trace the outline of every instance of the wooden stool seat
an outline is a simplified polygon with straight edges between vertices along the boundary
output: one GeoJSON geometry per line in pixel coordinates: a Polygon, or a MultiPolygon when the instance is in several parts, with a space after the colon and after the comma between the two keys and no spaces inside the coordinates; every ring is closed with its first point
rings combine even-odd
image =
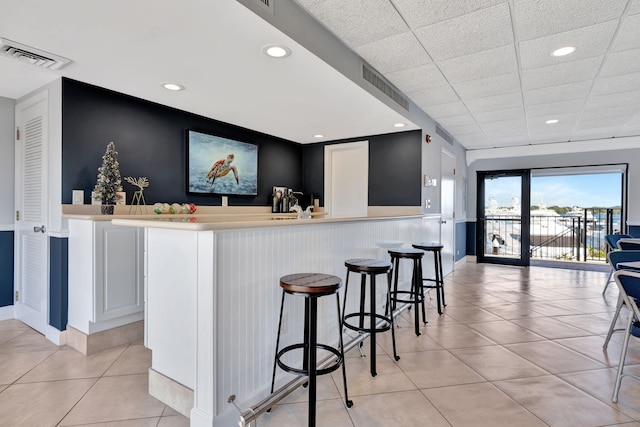
{"type": "Polygon", "coordinates": [[[301,294],[319,296],[329,295],[337,292],[342,285],[342,281],[339,277],[331,275],[318,273],[298,273],[280,277],[280,286],[286,291],[293,294],[301,294]]]}
{"type": "Polygon", "coordinates": [[[423,323],[427,324],[426,317],[424,299],[424,295],[422,291],[422,259],[424,255],[424,251],[414,248],[397,248],[388,250],[394,270],[394,275],[392,297],[391,299],[393,304],[392,308],[395,312],[397,302],[412,304],[414,307],[414,324],[416,337],[421,335],[419,327],[419,307],[422,312],[423,323]],[[400,259],[409,259],[413,261],[413,267],[410,290],[398,290],[400,259]],[[401,299],[401,295],[406,295],[408,299],[401,299]]]}
{"type": "Polygon", "coordinates": [[[345,261],[345,265],[350,271],[354,271],[368,273],[374,273],[379,274],[384,273],[388,273],[392,266],[390,262],[378,259],[350,259],[345,261]]]}

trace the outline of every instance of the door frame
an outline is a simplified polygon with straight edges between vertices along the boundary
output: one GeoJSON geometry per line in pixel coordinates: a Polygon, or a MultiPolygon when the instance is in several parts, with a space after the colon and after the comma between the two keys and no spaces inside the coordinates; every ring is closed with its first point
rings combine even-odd
{"type": "MultiPolygon", "coordinates": [[[[324,148],[324,209],[328,212],[329,216],[335,217],[336,215],[333,204],[335,195],[332,190],[334,186],[336,178],[336,171],[333,170],[333,159],[341,153],[350,152],[355,152],[359,155],[357,157],[362,163],[359,168],[355,165],[347,170],[351,172],[356,172],[357,178],[363,179],[365,183],[363,191],[358,194],[350,194],[350,198],[354,199],[359,198],[355,201],[358,206],[354,209],[353,214],[345,215],[337,215],[341,217],[356,217],[367,216],[368,212],[368,191],[369,169],[369,143],[367,139],[362,141],[327,145],[324,148]]],[[[357,180],[349,180],[354,183],[357,180]]]]}
{"type": "Polygon", "coordinates": [[[519,169],[517,170],[477,171],[477,216],[476,239],[476,254],[478,263],[488,263],[521,266],[530,266],[530,191],[531,169],[519,169]],[[521,203],[521,229],[520,236],[521,249],[519,258],[496,257],[485,254],[485,235],[484,231],[485,217],[485,196],[484,179],[492,176],[497,177],[512,177],[516,176],[521,177],[521,195],[520,199],[521,203]]]}
{"type": "Polygon", "coordinates": [[[441,215],[440,226],[440,242],[444,247],[442,252],[443,258],[443,272],[445,275],[450,273],[454,268],[456,260],[456,255],[455,253],[456,247],[456,170],[457,160],[455,155],[445,148],[441,148],[440,167],[441,165],[440,182],[440,211],[441,215]],[[443,159],[444,155],[450,158],[453,165],[452,175],[451,175],[453,187],[450,194],[444,194],[444,171],[445,171],[443,159]],[[443,201],[446,196],[452,198],[452,209],[450,215],[445,216],[443,207],[444,205],[443,201]],[[451,228],[451,240],[446,242],[442,239],[445,234],[441,231],[446,227],[451,228]],[[449,260],[452,264],[448,264],[447,260],[449,253],[451,256],[449,260]]]}

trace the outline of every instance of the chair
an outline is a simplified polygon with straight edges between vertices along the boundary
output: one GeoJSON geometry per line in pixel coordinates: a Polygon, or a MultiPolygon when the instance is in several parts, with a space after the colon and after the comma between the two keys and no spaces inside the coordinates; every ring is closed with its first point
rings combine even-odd
{"type": "Polygon", "coordinates": [[[619,249],[624,250],[640,250],[640,239],[636,238],[622,238],[617,241],[617,245],[619,249]]]}
{"type": "MultiPolygon", "coordinates": [[[[640,261],[640,250],[620,250],[607,253],[607,259],[612,267],[613,271],[618,271],[619,269],[618,264],[623,262],[634,261],[640,261]]],[[[607,336],[603,345],[603,349],[606,349],[610,340],[612,333],[616,331],[615,326],[619,316],[621,309],[624,304],[624,301],[621,295],[619,295],[615,313],[610,326],[607,336]]]]}
{"type": "Polygon", "coordinates": [[[616,404],[618,401],[619,391],[623,377],[628,376],[640,380],[640,376],[623,373],[625,360],[628,348],[630,337],[632,336],[640,338],[640,309],[638,308],[637,301],[640,297],[640,272],[621,270],[614,273],[614,279],[618,287],[625,304],[629,307],[625,331],[625,335],[615,382],[612,400],[616,404]]]}
{"type": "MultiPolygon", "coordinates": [[[[617,244],[619,240],[624,239],[631,238],[631,235],[627,234],[609,234],[605,236],[605,240],[608,246],[607,252],[615,251],[619,249],[617,244]]],[[[611,270],[605,284],[602,294],[604,295],[612,279],[613,274],[616,269],[612,266],[611,270]]]]}

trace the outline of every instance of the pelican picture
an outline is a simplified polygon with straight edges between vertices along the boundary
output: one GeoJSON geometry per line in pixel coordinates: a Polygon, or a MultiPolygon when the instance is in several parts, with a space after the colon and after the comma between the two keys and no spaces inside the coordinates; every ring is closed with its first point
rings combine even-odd
{"type": "Polygon", "coordinates": [[[188,146],[188,192],[198,194],[253,195],[257,195],[257,145],[230,139],[206,133],[188,130],[187,134],[188,146]]]}

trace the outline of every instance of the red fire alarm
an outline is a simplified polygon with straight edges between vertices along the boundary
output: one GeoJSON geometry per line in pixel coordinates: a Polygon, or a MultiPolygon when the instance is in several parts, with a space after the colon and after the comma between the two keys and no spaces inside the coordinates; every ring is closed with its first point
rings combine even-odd
{"type": "Polygon", "coordinates": [[[427,134],[426,136],[425,134],[425,141],[426,143],[430,143],[431,141],[431,136],[427,134]]]}

